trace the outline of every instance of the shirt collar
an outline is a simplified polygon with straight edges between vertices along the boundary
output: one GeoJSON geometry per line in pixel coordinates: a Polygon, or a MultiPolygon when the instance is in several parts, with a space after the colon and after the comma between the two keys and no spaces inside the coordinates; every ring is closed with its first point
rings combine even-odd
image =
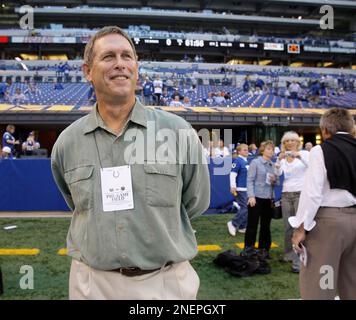
{"type": "Polygon", "coordinates": [[[271,161],[272,160],[267,160],[262,157],[264,156],[260,156],[261,160],[263,164],[270,163],[271,161]]]}
{"type": "MultiPolygon", "coordinates": [[[[84,127],[84,134],[90,133],[99,127],[108,130],[105,124],[98,111],[98,107],[97,103],[96,103],[93,108],[88,117],[84,127]]],[[[131,112],[129,117],[128,122],[132,122],[147,128],[147,118],[145,108],[136,98],[136,100],[135,104],[131,112]]]]}
{"type": "Polygon", "coordinates": [[[247,161],[247,157],[244,157],[240,155],[237,156],[245,160],[246,161],[247,161]]]}

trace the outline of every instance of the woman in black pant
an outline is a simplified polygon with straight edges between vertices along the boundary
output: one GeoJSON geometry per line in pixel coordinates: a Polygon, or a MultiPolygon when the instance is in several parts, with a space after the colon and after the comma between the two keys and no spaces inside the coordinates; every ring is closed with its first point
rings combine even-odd
{"type": "Polygon", "coordinates": [[[253,253],[254,251],[258,225],[260,220],[259,244],[258,246],[259,252],[262,256],[267,257],[271,244],[271,233],[270,229],[271,217],[271,202],[273,198],[273,186],[276,181],[275,167],[271,160],[274,154],[274,143],[269,140],[261,143],[259,151],[260,156],[252,161],[249,167],[247,181],[248,211],[248,216],[247,227],[245,235],[245,254],[253,253]]]}

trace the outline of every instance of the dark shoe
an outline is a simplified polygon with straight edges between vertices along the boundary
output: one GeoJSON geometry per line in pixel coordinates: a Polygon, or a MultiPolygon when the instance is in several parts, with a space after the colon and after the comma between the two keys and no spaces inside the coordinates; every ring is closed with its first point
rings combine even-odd
{"type": "Polygon", "coordinates": [[[245,257],[249,257],[257,254],[257,249],[256,251],[255,247],[245,247],[243,251],[241,251],[240,255],[245,257]]]}
{"type": "Polygon", "coordinates": [[[270,259],[269,251],[265,249],[258,249],[258,255],[260,258],[261,259],[270,259]]]}

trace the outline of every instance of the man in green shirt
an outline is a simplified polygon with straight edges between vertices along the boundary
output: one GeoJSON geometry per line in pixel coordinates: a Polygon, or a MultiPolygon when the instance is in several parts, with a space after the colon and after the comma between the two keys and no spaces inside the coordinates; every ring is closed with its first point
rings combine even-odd
{"type": "Polygon", "coordinates": [[[94,87],[97,99],[97,103],[90,114],[76,121],[61,133],[52,151],[52,171],[56,182],[73,214],[67,240],[68,254],[73,258],[69,283],[69,299],[195,299],[199,286],[199,278],[189,262],[197,253],[197,243],[189,220],[200,215],[208,208],[210,200],[210,182],[208,170],[198,136],[185,120],[170,113],[145,107],[135,99],[135,90],[138,77],[138,62],[134,46],[127,34],[117,27],[106,27],[97,32],[85,47],[83,71],[87,79],[94,87]]]}

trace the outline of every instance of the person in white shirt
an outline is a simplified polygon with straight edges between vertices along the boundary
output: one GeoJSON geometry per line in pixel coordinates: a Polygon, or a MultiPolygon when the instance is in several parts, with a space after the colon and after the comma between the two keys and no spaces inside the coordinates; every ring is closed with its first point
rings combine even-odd
{"type": "Polygon", "coordinates": [[[174,99],[175,100],[172,100],[169,104],[170,107],[184,107],[184,105],[180,100],[179,96],[175,96],[174,99]]]}
{"type": "Polygon", "coordinates": [[[293,99],[297,99],[298,97],[298,95],[301,89],[299,84],[295,81],[293,81],[289,86],[290,97],[293,99]]]}
{"type": "Polygon", "coordinates": [[[306,247],[307,257],[306,265],[302,264],[301,268],[299,284],[302,299],[334,299],[338,293],[341,299],[356,299],[356,275],[355,271],[356,259],[356,140],[352,133],[355,122],[349,111],[342,108],[331,108],[323,114],[320,121],[320,127],[324,141],[322,145],[317,145],[310,150],[310,159],[300,198],[296,217],[289,217],[289,223],[295,229],[292,240],[292,244],[295,250],[300,254],[304,252],[302,244],[306,247]]]}
{"type": "Polygon", "coordinates": [[[312,148],[313,146],[314,145],[310,142],[306,142],[308,143],[305,143],[304,149],[309,152],[312,148]]]}
{"type": "Polygon", "coordinates": [[[156,105],[160,105],[160,101],[163,90],[163,83],[161,79],[160,81],[160,77],[161,76],[157,75],[155,80],[153,82],[154,90],[154,94],[156,105]]]}
{"type": "Polygon", "coordinates": [[[301,150],[302,146],[298,133],[291,131],[285,132],[281,140],[281,151],[276,163],[277,175],[282,175],[284,172],[284,178],[282,192],[282,212],[283,216],[285,233],[284,240],[284,254],[283,261],[287,262],[292,261],[292,272],[299,273],[300,267],[300,262],[297,255],[292,248],[291,238],[293,233],[293,229],[288,222],[288,217],[295,216],[297,209],[300,195],[303,185],[305,173],[308,167],[309,155],[308,151],[301,150]]]}
{"type": "Polygon", "coordinates": [[[230,154],[229,150],[224,144],[223,140],[220,139],[218,143],[218,147],[215,148],[215,155],[218,156],[222,157],[226,157],[230,156],[230,154]]]}
{"type": "Polygon", "coordinates": [[[22,93],[20,88],[16,88],[15,93],[11,98],[11,102],[16,106],[20,106],[21,103],[23,103],[29,99],[22,93]]]}

